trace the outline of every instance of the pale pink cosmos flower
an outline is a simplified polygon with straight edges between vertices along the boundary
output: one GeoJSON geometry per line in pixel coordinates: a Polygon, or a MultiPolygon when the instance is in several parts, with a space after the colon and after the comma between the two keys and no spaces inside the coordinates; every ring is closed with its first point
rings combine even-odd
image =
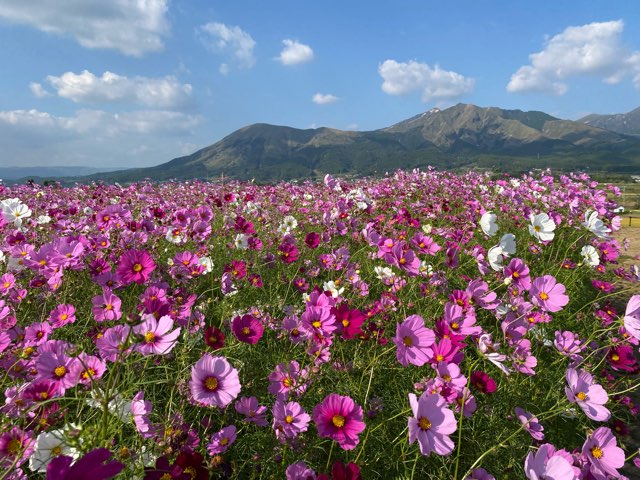
{"type": "Polygon", "coordinates": [[[640,295],[633,295],[629,300],[625,311],[625,315],[623,321],[626,332],[637,340],[640,340],[640,295]]]}
{"type": "Polygon", "coordinates": [[[435,341],[435,336],[434,331],[425,327],[424,319],[417,315],[411,315],[405,319],[402,323],[397,324],[396,336],[392,339],[397,348],[396,353],[396,358],[402,365],[406,367],[410,364],[421,366],[427,363],[431,357],[431,351],[429,348],[435,341]]]}
{"type": "Polygon", "coordinates": [[[409,400],[414,416],[408,419],[409,433],[409,443],[413,444],[417,439],[422,455],[428,456],[433,452],[439,455],[448,455],[454,450],[454,442],[448,437],[458,429],[454,413],[448,408],[445,400],[438,394],[432,395],[425,391],[418,400],[414,394],[409,394],[409,400]]]}
{"type": "Polygon", "coordinates": [[[534,279],[529,292],[530,296],[531,302],[543,310],[549,312],[555,312],[559,311],[568,304],[569,298],[565,293],[565,288],[563,284],[557,282],[553,276],[549,275],[534,279]]]}
{"type": "Polygon", "coordinates": [[[593,376],[588,372],[584,370],[577,370],[569,367],[566,372],[566,378],[568,385],[565,390],[568,400],[572,403],[577,403],[578,405],[590,419],[598,421],[607,421],[611,415],[610,411],[604,406],[608,400],[608,394],[601,385],[594,383],[593,376]]]}
{"type": "Polygon", "coordinates": [[[553,445],[549,444],[544,444],[539,448],[537,452],[529,452],[525,460],[524,468],[526,477],[530,480],[573,480],[578,478],[573,468],[571,455],[563,450],[557,452],[553,445]]]}
{"type": "Polygon", "coordinates": [[[179,327],[171,331],[174,324],[173,320],[170,316],[166,315],[157,320],[150,314],[143,316],[142,323],[133,327],[134,333],[143,337],[142,341],[136,345],[136,350],[144,355],[159,354],[167,354],[174,348],[177,343],[177,339],[182,329],[179,327]]]}
{"type": "Polygon", "coordinates": [[[201,404],[223,408],[233,401],[237,396],[241,389],[238,372],[224,357],[213,356],[207,353],[192,367],[191,380],[189,384],[191,393],[195,401],[201,404]]]}
{"type": "Polygon", "coordinates": [[[299,403],[293,401],[285,403],[283,400],[276,400],[272,410],[273,416],[273,429],[275,430],[277,438],[282,441],[287,438],[294,438],[303,432],[307,431],[311,418],[305,411],[299,403]]]}
{"type": "Polygon", "coordinates": [[[586,440],[582,448],[582,455],[588,462],[591,475],[595,478],[621,478],[618,469],[624,465],[625,459],[625,454],[624,450],[617,446],[617,440],[608,427],[598,427],[586,440]]]}

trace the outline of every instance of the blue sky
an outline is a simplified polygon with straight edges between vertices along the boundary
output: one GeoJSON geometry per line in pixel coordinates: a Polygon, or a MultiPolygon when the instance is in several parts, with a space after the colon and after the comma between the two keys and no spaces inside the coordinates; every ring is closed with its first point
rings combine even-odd
{"type": "Polygon", "coordinates": [[[589,113],[622,113],[640,106],[640,10],[636,1],[456,1],[399,0],[395,1],[181,0],[1,0],[0,5],[0,61],[4,66],[0,81],[0,166],[79,165],[103,167],[149,166],[162,163],[212,144],[240,127],[259,122],[305,128],[325,126],[341,129],[370,130],[385,127],[434,107],[446,108],[459,102],[521,110],[541,110],[561,118],[576,119],[589,113]]]}

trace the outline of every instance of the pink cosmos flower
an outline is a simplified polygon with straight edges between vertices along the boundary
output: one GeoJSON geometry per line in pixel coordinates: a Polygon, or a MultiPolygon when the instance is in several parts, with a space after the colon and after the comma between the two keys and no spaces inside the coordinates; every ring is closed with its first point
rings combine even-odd
{"type": "Polygon", "coordinates": [[[640,340],[640,295],[633,295],[629,300],[625,311],[625,315],[623,321],[626,332],[637,340],[640,340]]]}
{"type": "Polygon", "coordinates": [[[236,428],[234,425],[230,425],[213,434],[209,443],[207,446],[207,451],[211,456],[223,453],[233,444],[236,439],[236,428]]]}
{"type": "Polygon", "coordinates": [[[144,315],[142,323],[133,327],[134,333],[143,337],[142,342],[138,343],[136,347],[137,351],[144,355],[158,354],[160,355],[169,353],[174,348],[177,343],[177,339],[182,329],[178,326],[174,331],[169,331],[173,328],[174,322],[170,316],[163,316],[157,321],[153,315],[144,315]]]}
{"type": "Polygon", "coordinates": [[[529,290],[531,286],[531,279],[528,266],[524,262],[524,261],[518,258],[512,258],[509,265],[503,268],[503,272],[506,278],[511,278],[513,284],[525,290],[529,290]]]}
{"type": "Polygon", "coordinates": [[[56,308],[52,310],[49,316],[49,320],[53,328],[59,328],[65,325],[75,322],[76,319],[75,314],[75,306],[68,304],[59,304],[56,308]]]}
{"type": "Polygon", "coordinates": [[[237,370],[230,365],[226,358],[206,354],[192,367],[191,380],[189,384],[191,393],[195,401],[204,405],[213,406],[224,408],[236,398],[240,391],[241,387],[237,370]]]}
{"type": "Polygon", "coordinates": [[[307,431],[311,418],[298,403],[293,401],[286,403],[281,400],[276,400],[272,410],[273,416],[273,427],[279,440],[284,441],[284,439],[297,437],[301,433],[307,431]]]}
{"type": "Polygon", "coordinates": [[[232,331],[238,340],[244,343],[255,344],[259,341],[263,334],[264,328],[261,322],[252,315],[245,315],[241,316],[236,316],[232,321],[232,331]]]}
{"type": "Polygon", "coordinates": [[[40,345],[44,343],[48,340],[49,335],[53,330],[49,322],[35,322],[29,325],[25,328],[24,335],[24,344],[27,346],[36,346],[40,345]]]}
{"type": "Polygon", "coordinates": [[[116,271],[121,281],[125,284],[136,283],[141,284],[148,280],[151,274],[155,270],[156,265],[149,253],[143,250],[127,250],[120,258],[116,271]]]}
{"type": "Polygon", "coordinates": [[[366,425],[363,421],[363,409],[358,405],[349,397],[332,393],[325,397],[323,401],[314,408],[313,413],[313,419],[316,424],[319,436],[337,441],[341,448],[345,450],[350,450],[356,447],[359,442],[359,434],[365,429],[366,425]]]}
{"type": "Polygon", "coordinates": [[[316,472],[312,469],[306,465],[304,461],[299,461],[295,463],[288,466],[285,472],[286,480],[316,480],[316,472]]]}
{"type": "Polygon", "coordinates": [[[464,480],[495,480],[495,477],[485,470],[486,469],[481,468],[477,468],[472,471],[472,472],[470,476],[466,476],[464,480]]]}
{"type": "Polygon", "coordinates": [[[573,480],[578,478],[572,466],[572,456],[563,450],[557,452],[553,445],[549,444],[544,444],[539,448],[537,452],[529,452],[525,460],[525,474],[529,480],[573,480]]]}
{"type": "Polygon", "coordinates": [[[300,365],[297,361],[293,360],[288,363],[290,364],[282,363],[277,365],[274,371],[268,377],[270,384],[268,388],[269,393],[276,395],[277,399],[286,400],[293,394],[300,396],[306,390],[307,386],[305,382],[307,375],[306,369],[300,369],[300,365]]]}
{"type": "Polygon", "coordinates": [[[569,367],[566,372],[566,378],[568,385],[565,389],[568,400],[572,403],[577,403],[578,405],[590,419],[598,421],[606,421],[610,418],[611,414],[609,410],[604,405],[608,400],[608,395],[601,385],[594,383],[593,376],[588,372],[584,370],[577,370],[569,367]]]}
{"type": "Polygon", "coordinates": [[[101,378],[106,370],[106,364],[97,357],[82,352],[77,356],[78,362],[75,363],[74,368],[73,375],[78,377],[79,383],[85,385],[91,385],[91,383],[101,378]]]}
{"type": "Polygon", "coordinates": [[[302,325],[307,331],[320,334],[325,337],[331,336],[338,327],[335,315],[331,312],[331,308],[316,306],[310,306],[308,305],[301,317],[302,325]]]}
{"type": "Polygon", "coordinates": [[[415,394],[409,394],[409,400],[414,416],[408,419],[409,433],[409,443],[413,444],[417,439],[420,447],[421,454],[427,456],[434,452],[439,455],[448,455],[453,451],[454,443],[449,437],[457,428],[455,416],[453,412],[447,408],[446,401],[438,394],[434,395],[424,392],[418,400],[415,394]]]}
{"type": "Polygon", "coordinates": [[[95,320],[100,322],[103,321],[108,321],[120,319],[122,315],[120,308],[121,306],[121,301],[119,297],[112,293],[110,289],[106,288],[103,291],[102,295],[95,296],[92,300],[93,306],[92,310],[95,320]]]}
{"type": "Polygon", "coordinates": [[[153,427],[148,417],[152,410],[152,405],[150,401],[144,399],[144,391],[139,391],[133,398],[131,404],[131,411],[136,428],[143,438],[149,438],[153,436],[153,427]]]}
{"type": "Polygon", "coordinates": [[[260,405],[257,398],[252,396],[253,397],[241,397],[235,404],[235,408],[237,412],[245,416],[243,421],[246,423],[253,423],[259,426],[267,426],[268,424],[265,415],[268,407],[260,405]]]}
{"type": "Polygon", "coordinates": [[[49,379],[57,382],[60,390],[62,390],[73,387],[77,384],[79,379],[75,372],[78,372],[74,365],[79,361],[75,358],[69,357],[63,353],[44,352],[40,354],[36,362],[37,376],[38,379],[49,379]]]}
{"type": "Polygon", "coordinates": [[[542,425],[538,421],[537,417],[519,407],[515,407],[515,412],[517,417],[524,426],[525,430],[527,430],[533,439],[540,441],[544,440],[544,434],[542,433],[544,429],[542,425]]]}
{"type": "Polygon", "coordinates": [[[393,341],[397,348],[396,355],[397,360],[405,367],[410,363],[417,366],[421,366],[427,363],[431,357],[429,348],[435,341],[435,334],[432,330],[425,327],[424,319],[417,315],[411,315],[402,322],[397,325],[396,334],[393,341]]]}
{"type": "Polygon", "coordinates": [[[564,285],[557,283],[556,279],[550,275],[545,276],[534,279],[529,293],[531,302],[547,312],[556,312],[561,310],[569,301],[569,297],[565,293],[565,289],[564,285]]]}
{"type": "Polygon", "coordinates": [[[116,461],[105,462],[110,459],[112,454],[108,449],[100,448],[91,451],[78,460],[73,463],[73,458],[68,456],[62,455],[55,458],[51,461],[47,467],[47,480],[67,480],[78,479],[107,480],[113,478],[125,468],[125,465],[116,461]]]}
{"type": "Polygon", "coordinates": [[[621,468],[624,464],[625,460],[625,452],[617,444],[616,438],[608,427],[598,427],[586,440],[582,448],[582,454],[589,464],[589,469],[594,478],[621,478],[617,469],[621,468]]]}
{"type": "Polygon", "coordinates": [[[115,362],[120,357],[124,357],[130,352],[130,348],[127,348],[127,343],[131,334],[131,330],[129,326],[125,325],[117,325],[104,331],[102,335],[96,340],[96,346],[98,349],[100,356],[107,361],[115,362]]]}
{"type": "Polygon", "coordinates": [[[0,466],[7,470],[13,467],[19,467],[30,457],[34,450],[35,444],[33,437],[33,432],[28,430],[24,431],[15,426],[1,435],[0,436],[0,466]]]}

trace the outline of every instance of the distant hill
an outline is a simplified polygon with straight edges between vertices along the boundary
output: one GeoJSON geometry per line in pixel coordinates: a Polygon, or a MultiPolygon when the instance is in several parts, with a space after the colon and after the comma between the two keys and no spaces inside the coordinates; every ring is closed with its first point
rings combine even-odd
{"type": "Polygon", "coordinates": [[[32,178],[48,178],[67,177],[84,176],[99,172],[115,171],[120,169],[112,168],[98,168],[79,166],[70,167],[60,166],[37,166],[35,167],[0,167],[0,179],[7,180],[14,180],[32,178]]]}
{"type": "Polygon", "coordinates": [[[624,134],[636,135],[640,135],[640,107],[627,113],[619,114],[602,115],[594,114],[589,115],[578,120],[578,122],[584,123],[593,126],[624,134]]]}
{"type": "Polygon", "coordinates": [[[87,179],[124,182],[149,178],[155,180],[226,177],[267,181],[318,177],[327,173],[369,175],[399,168],[414,168],[429,165],[450,169],[473,167],[511,172],[550,167],[559,170],[588,169],[594,171],[640,173],[640,139],[630,135],[620,134],[585,123],[559,119],[542,112],[483,108],[468,104],[459,104],[444,110],[433,109],[386,128],[364,132],[344,131],[327,128],[302,129],[264,124],[255,124],[239,129],[221,140],[194,153],[154,167],[91,175],[87,179]]]}

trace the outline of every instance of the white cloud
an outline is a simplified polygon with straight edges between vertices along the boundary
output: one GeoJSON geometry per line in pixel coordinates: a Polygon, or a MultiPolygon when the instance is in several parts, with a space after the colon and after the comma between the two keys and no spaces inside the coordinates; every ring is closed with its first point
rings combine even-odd
{"type": "Polygon", "coordinates": [[[183,155],[179,144],[190,141],[196,128],[205,120],[200,116],[168,111],[144,110],[116,114],[99,110],[84,109],[67,116],[59,116],[46,112],[35,110],[0,111],[0,142],[3,146],[4,156],[15,165],[29,166],[52,165],[87,165],[121,167],[125,168],[158,164],[183,155]]]}
{"type": "Polygon", "coordinates": [[[138,57],[150,52],[160,51],[164,47],[162,37],[169,33],[169,26],[166,16],[168,8],[168,0],[116,0],[110,1],[88,0],[66,0],[62,1],[40,0],[1,0],[0,5],[0,16],[11,22],[31,26],[45,32],[72,37],[81,45],[87,48],[98,48],[115,49],[125,54],[138,57]]]}
{"type": "Polygon", "coordinates": [[[284,39],[282,42],[285,46],[278,57],[276,59],[284,65],[289,66],[309,62],[313,60],[314,54],[310,46],[306,45],[294,40],[288,39],[284,39]]]}
{"type": "Polygon", "coordinates": [[[329,104],[337,102],[340,99],[336,96],[331,94],[327,94],[317,93],[313,95],[312,100],[315,103],[319,105],[329,104]]]}
{"type": "Polygon", "coordinates": [[[613,21],[568,27],[563,32],[548,39],[543,50],[529,55],[530,64],[522,66],[512,75],[507,87],[508,92],[524,92],[531,91],[562,95],[569,90],[565,80],[572,77],[591,76],[601,78],[605,83],[616,84],[628,76],[640,74],[640,52],[629,52],[621,41],[624,24],[622,20],[613,21]]]}
{"type": "Polygon", "coordinates": [[[404,95],[419,91],[423,102],[444,102],[452,100],[471,92],[474,86],[474,79],[465,77],[458,73],[441,69],[437,64],[433,69],[427,63],[420,63],[413,60],[406,63],[393,60],[386,60],[379,66],[378,71],[383,79],[382,90],[386,93],[392,95],[404,95]]]}
{"type": "Polygon", "coordinates": [[[39,98],[43,98],[51,95],[49,92],[44,89],[40,83],[34,82],[29,83],[29,87],[31,91],[35,96],[39,98]]]}
{"type": "Polygon", "coordinates": [[[41,130],[43,134],[56,133],[84,134],[91,133],[113,137],[123,134],[135,133],[144,134],[182,132],[193,128],[202,122],[202,117],[169,111],[148,111],[144,110],[113,114],[99,110],[78,110],[74,116],[64,117],[33,109],[26,110],[0,111],[0,129],[8,127],[24,132],[30,130],[34,131],[41,130]]]}
{"type": "Polygon", "coordinates": [[[136,77],[130,78],[107,71],[99,78],[89,71],[85,70],[79,74],[67,72],[59,76],[48,76],[46,81],[56,90],[58,95],[78,103],[100,104],[101,103],[128,102],[154,108],[181,108],[189,103],[192,88],[190,84],[182,84],[173,76],[158,78],[136,77]]]}
{"type": "MultiPolygon", "coordinates": [[[[205,47],[217,54],[223,55],[233,59],[238,66],[246,68],[250,68],[255,65],[254,48],[256,43],[249,33],[245,32],[239,26],[228,26],[222,23],[211,22],[199,27],[198,32],[200,38],[205,47]]],[[[226,75],[229,71],[229,67],[228,63],[223,63],[220,67],[220,72],[226,75]]]]}

